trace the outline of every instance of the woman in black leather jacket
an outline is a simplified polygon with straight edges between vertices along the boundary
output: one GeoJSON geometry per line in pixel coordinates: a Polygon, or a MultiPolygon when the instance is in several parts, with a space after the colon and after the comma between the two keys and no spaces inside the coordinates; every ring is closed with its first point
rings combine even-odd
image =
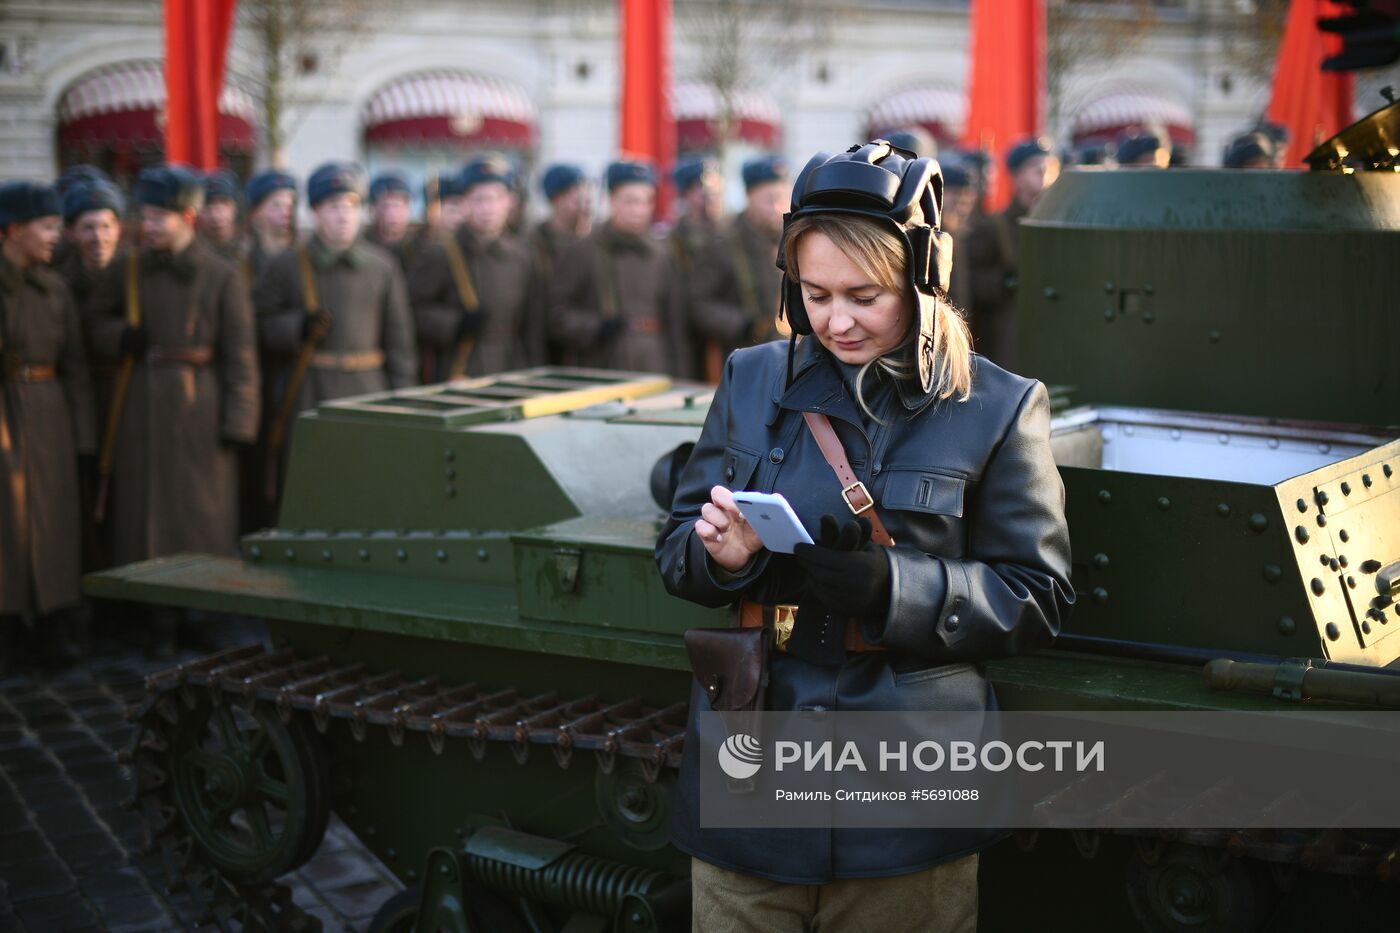
{"type": "MultiPolygon", "coordinates": [[[[816,156],[797,179],[780,254],[794,346],[775,343],[736,351],[729,360],[657,546],[657,563],[670,593],[714,608],[741,600],[766,606],[798,605],[791,639],[771,659],[766,709],[903,710],[994,710],[996,701],[977,663],[1042,647],[1055,637],[1073,601],[1063,488],[1049,448],[1049,402],[1044,385],[1008,372],[971,352],[967,327],[945,298],[952,243],[939,229],[942,183],[937,164],[877,141],[834,157],[816,156]],[[768,552],[734,506],[734,489],[782,493],[818,542],[789,555],[768,552]],[[863,503],[864,489],[844,492],[801,413],[825,414],[896,547],[871,542],[869,523],[851,514],[863,503]]],[[[708,829],[699,825],[697,712],[708,700],[697,686],[672,819],[672,842],[693,858],[694,920],[696,930],[972,930],[976,924],[976,854],[1000,836],[993,829],[708,829]]]]}

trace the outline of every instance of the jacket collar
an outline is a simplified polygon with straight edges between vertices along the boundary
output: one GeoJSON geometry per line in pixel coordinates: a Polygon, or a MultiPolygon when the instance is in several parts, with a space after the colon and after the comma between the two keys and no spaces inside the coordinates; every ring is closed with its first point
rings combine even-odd
{"type": "MultiPolygon", "coordinates": [[[[794,377],[791,387],[786,386],[787,370],[785,360],[775,377],[772,395],[773,407],[767,422],[771,427],[781,409],[822,412],[860,426],[864,422],[852,392],[848,390],[837,364],[815,336],[799,338],[793,362],[794,377]]],[[[933,400],[923,392],[916,379],[902,379],[895,382],[895,392],[905,410],[912,413],[924,409],[933,400]]],[[[871,376],[867,377],[867,401],[869,394],[871,376]]]]}
{"type": "Polygon", "coordinates": [[[144,270],[151,271],[169,270],[180,280],[186,282],[193,280],[198,271],[199,264],[205,248],[198,237],[192,239],[188,246],[178,253],[148,248],[142,251],[141,265],[144,270]]]}
{"type": "Polygon", "coordinates": [[[6,292],[12,294],[18,293],[26,281],[42,292],[48,292],[48,286],[39,272],[37,264],[22,271],[2,255],[0,255],[0,288],[6,292]]]}
{"type": "Polygon", "coordinates": [[[343,264],[352,269],[358,268],[362,264],[364,257],[363,247],[359,238],[347,248],[341,251],[332,251],[318,235],[313,235],[308,243],[308,249],[313,263],[321,270],[327,270],[338,264],[343,264]]]}

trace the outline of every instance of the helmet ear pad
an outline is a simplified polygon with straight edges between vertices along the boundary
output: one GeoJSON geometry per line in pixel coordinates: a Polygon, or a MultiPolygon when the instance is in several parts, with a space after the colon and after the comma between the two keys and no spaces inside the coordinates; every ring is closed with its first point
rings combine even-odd
{"type": "Polygon", "coordinates": [[[810,320],[806,311],[800,282],[795,281],[785,272],[782,282],[782,290],[783,313],[792,332],[797,335],[810,336],[813,332],[810,320]]]}

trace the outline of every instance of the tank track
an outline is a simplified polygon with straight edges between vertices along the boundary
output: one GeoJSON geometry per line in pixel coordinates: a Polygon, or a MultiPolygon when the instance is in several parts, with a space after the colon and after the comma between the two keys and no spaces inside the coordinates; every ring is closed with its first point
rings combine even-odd
{"type": "MultiPolygon", "coordinates": [[[[490,691],[474,683],[443,686],[436,677],[412,679],[395,670],[376,674],[361,664],[340,665],[325,655],[302,659],[289,650],[272,652],[255,643],[221,651],[148,676],[145,697],[128,712],[136,730],[122,758],[132,771],[134,790],[126,805],[142,814],[147,832],[146,849],[161,855],[170,889],[190,891],[200,920],[222,930],[319,932],[321,922],[292,903],[290,887],[273,881],[249,885],[228,877],[209,861],[185,828],[174,797],[173,777],[165,764],[174,730],[200,697],[246,707],[267,703],[285,725],[300,717],[321,734],[336,720],[344,721],[355,741],[365,741],[371,728],[381,730],[396,748],[411,733],[423,734],[433,752],[442,755],[449,741],[463,742],[475,761],[483,758],[489,746],[506,744],[516,761],[523,764],[534,746],[548,746],[558,767],[568,768],[577,750],[591,751],[601,771],[611,774],[620,758],[638,761],[648,783],[679,767],[689,704],[683,702],[660,708],[645,706],[639,696],[606,705],[595,695],[562,699],[556,691],[527,696],[512,688],[490,691]]],[[[302,860],[314,853],[314,844],[305,851],[302,860]]]]}

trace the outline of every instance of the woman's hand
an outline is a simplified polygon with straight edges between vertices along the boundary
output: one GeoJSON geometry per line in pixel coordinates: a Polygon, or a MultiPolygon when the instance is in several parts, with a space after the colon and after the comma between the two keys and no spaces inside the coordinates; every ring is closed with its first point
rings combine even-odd
{"type": "Polygon", "coordinates": [[[717,485],[711,488],[711,502],[701,506],[701,518],[695,523],[695,529],[709,555],[716,564],[731,573],[736,573],[747,565],[752,558],[763,546],[758,536],[742,515],[735,502],[731,491],[723,486],[717,485]]]}

